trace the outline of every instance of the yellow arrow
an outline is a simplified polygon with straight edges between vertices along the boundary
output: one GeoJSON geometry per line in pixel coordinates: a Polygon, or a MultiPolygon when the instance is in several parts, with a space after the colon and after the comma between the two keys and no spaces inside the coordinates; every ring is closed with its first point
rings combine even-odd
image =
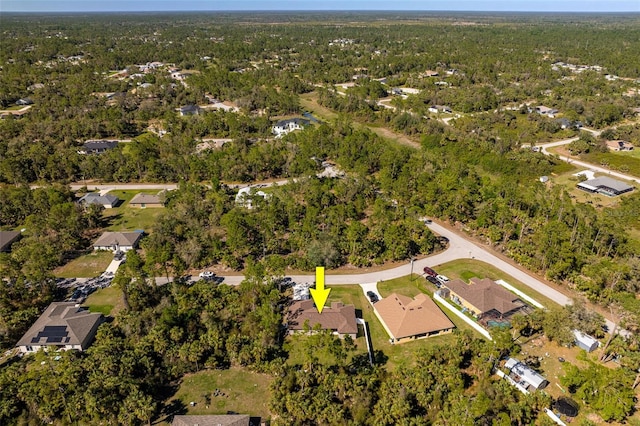
{"type": "Polygon", "coordinates": [[[328,297],[331,290],[330,288],[325,289],[325,280],[324,267],[316,267],[316,288],[310,288],[311,295],[317,308],[319,313],[321,314],[328,297]]]}

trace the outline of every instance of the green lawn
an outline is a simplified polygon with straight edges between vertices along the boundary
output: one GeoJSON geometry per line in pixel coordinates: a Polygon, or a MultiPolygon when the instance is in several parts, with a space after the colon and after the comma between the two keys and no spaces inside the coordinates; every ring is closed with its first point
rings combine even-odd
{"type": "Polygon", "coordinates": [[[540,303],[546,307],[552,307],[557,303],[540,294],[524,284],[497,268],[481,261],[470,259],[461,259],[441,265],[436,268],[437,272],[451,279],[459,278],[466,282],[472,277],[483,278],[489,278],[494,280],[501,279],[505,281],[540,303]]]}
{"type": "Polygon", "coordinates": [[[268,375],[250,372],[243,369],[232,368],[227,370],[207,370],[184,376],[178,390],[172,399],[181,401],[187,409],[187,414],[193,415],[212,414],[226,414],[230,411],[253,416],[261,416],[263,421],[269,419],[270,415],[268,408],[268,402],[270,398],[270,391],[269,386],[273,379],[268,375]],[[213,392],[217,389],[223,392],[223,396],[213,396],[213,392]],[[190,406],[190,402],[196,402],[195,406],[190,406]]]}
{"type": "Polygon", "coordinates": [[[83,304],[87,306],[93,312],[99,312],[107,316],[118,311],[123,305],[121,290],[116,287],[111,286],[103,289],[100,289],[90,295],[83,304]]]}
{"type": "Polygon", "coordinates": [[[124,201],[118,207],[104,210],[103,216],[107,223],[107,231],[132,231],[137,229],[141,229],[149,232],[154,226],[159,215],[164,212],[164,208],[148,208],[142,209],[129,207],[128,202],[138,193],[157,194],[159,190],[151,190],[147,191],[141,190],[116,190],[108,192],[124,201]]]}
{"type": "Polygon", "coordinates": [[[594,152],[580,155],[580,159],[598,165],[603,165],[614,170],[636,176],[640,176],[640,154],[637,154],[633,151],[629,152],[594,152]]]}
{"type": "Polygon", "coordinates": [[[54,270],[54,276],[65,278],[89,278],[98,276],[102,274],[113,259],[113,253],[101,251],[102,252],[92,252],[72,260],[65,265],[54,270]]]}

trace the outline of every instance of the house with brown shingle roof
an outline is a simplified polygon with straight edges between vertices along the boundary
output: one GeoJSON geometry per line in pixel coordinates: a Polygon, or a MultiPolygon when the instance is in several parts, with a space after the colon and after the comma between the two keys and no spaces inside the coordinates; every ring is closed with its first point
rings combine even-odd
{"type": "Polygon", "coordinates": [[[341,338],[347,335],[355,339],[357,336],[357,326],[355,312],[355,307],[352,305],[344,305],[340,302],[332,302],[331,307],[325,307],[320,315],[313,300],[301,300],[293,303],[288,310],[287,321],[289,332],[291,334],[305,331],[305,323],[312,329],[318,324],[322,330],[329,330],[341,338]]]}
{"type": "Polygon", "coordinates": [[[32,353],[42,349],[85,350],[92,342],[99,326],[105,318],[99,313],[91,313],[86,309],[72,302],[52,302],[45,311],[17,343],[16,345],[22,353],[32,353]]]}
{"type": "Polygon", "coordinates": [[[452,280],[444,284],[445,289],[448,290],[448,297],[453,301],[467,310],[474,316],[480,319],[485,316],[492,315],[501,318],[508,317],[526,306],[517,296],[488,278],[480,279],[473,277],[468,284],[459,279],[452,280]]]}
{"type": "Polygon", "coordinates": [[[260,418],[257,417],[253,418],[248,415],[240,414],[227,414],[225,415],[176,415],[173,419],[172,426],[258,426],[260,423],[260,418]]]}
{"type": "Polygon", "coordinates": [[[389,335],[392,343],[398,343],[435,336],[451,332],[455,326],[430,297],[422,293],[413,298],[394,293],[374,304],[374,312],[389,335]]]}
{"type": "Polygon", "coordinates": [[[138,193],[131,199],[129,203],[129,207],[143,208],[152,207],[164,207],[164,194],[160,195],[160,194],[156,195],[152,194],[138,193]]]}

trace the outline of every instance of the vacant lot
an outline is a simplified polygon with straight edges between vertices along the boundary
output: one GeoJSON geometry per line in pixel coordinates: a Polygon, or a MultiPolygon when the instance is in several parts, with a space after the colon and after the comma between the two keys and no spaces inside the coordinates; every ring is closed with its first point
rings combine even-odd
{"type": "Polygon", "coordinates": [[[83,304],[84,305],[89,307],[90,311],[95,312],[99,312],[107,316],[114,314],[123,307],[122,291],[116,287],[113,286],[102,289],[100,289],[90,295],[83,304]]]}
{"type": "Polygon", "coordinates": [[[84,255],[72,260],[65,265],[56,269],[53,273],[56,277],[69,278],[89,278],[101,275],[105,270],[113,258],[113,253],[109,252],[91,252],[91,253],[84,255]]]}
{"type": "Polygon", "coordinates": [[[184,376],[179,388],[173,399],[181,402],[187,409],[186,414],[198,415],[207,414],[225,414],[229,411],[254,416],[260,416],[264,420],[269,418],[268,402],[270,398],[270,391],[269,386],[272,381],[271,376],[251,372],[241,369],[232,368],[227,370],[208,370],[184,376]],[[216,389],[223,393],[218,396],[213,396],[216,389]],[[190,402],[195,402],[195,406],[191,407],[190,402]]]}

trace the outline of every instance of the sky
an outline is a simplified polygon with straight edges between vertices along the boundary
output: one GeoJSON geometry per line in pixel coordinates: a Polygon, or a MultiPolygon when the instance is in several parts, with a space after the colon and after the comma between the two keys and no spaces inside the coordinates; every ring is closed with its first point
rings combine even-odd
{"type": "Polygon", "coordinates": [[[178,0],[0,0],[0,12],[89,12],[112,11],[183,11],[206,10],[216,11],[289,10],[410,10],[433,11],[443,10],[452,11],[523,11],[546,12],[640,12],[640,0],[353,0],[349,1],[339,0],[178,0]]]}

